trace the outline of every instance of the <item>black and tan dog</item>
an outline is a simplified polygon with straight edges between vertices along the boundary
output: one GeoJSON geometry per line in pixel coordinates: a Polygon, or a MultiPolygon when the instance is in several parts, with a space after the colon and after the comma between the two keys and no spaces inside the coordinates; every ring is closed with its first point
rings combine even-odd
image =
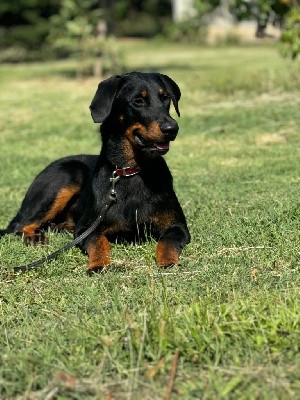
{"type": "Polygon", "coordinates": [[[147,73],[133,72],[118,76],[114,76],[100,83],[90,107],[94,122],[101,123],[102,147],[100,155],[81,155],[66,157],[55,161],[46,167],[35,179],[29,188],[22,203],[21,208],[5,230],[0,231],[0,236],[12,233],[22,235],[26,243],[44,242],[44,229],[50,226],[59,229],[74,230],[75,238],[88,228],[98,216],[107,201],[111,185],[110,179],[113,174],[120,177],[116,187],[117,199],[95,231],[80,244],[80,248],[88,254],[89,259],[88,272],[98,272],[110,264],[110,241],[140,242],[150,236],[158,241],[156,252],[157,261],[160,266],[166,267],[178,264],[181,250],[191,240],[184,215],[173,189],[171,174],[162,156],[169,150],[170,142],[176,138],[178,131],[178,124],[169,114],[170,105],[172,101],[179,116],[178,102],[180,98],[180,90],[176,83],[167,76],[157,73],[147,73]]]}

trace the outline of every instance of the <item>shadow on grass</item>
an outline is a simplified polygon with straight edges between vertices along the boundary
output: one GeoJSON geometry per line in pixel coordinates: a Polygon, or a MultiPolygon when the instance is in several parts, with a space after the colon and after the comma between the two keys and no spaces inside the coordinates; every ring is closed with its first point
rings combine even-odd
{"type": "MultiPolygon", "coordinates": [[[[82,74],[79,73],[76,61],[72,60],[66,60],[66,61],[17,64],[13,64],[5,63],[0,65],[0,82],[7,82],[19,80],[41,79],[58,77],[59,78],[63,78],[67,80],[71,80],[83,78],[83,79],[93,77],[93,70],[92,66],[88,66],[83,72],[82,74]]],[[[130,68],[126,67],[121,73],[129,72],[135,70],[142,72],[159,72],[163,73],[166,71],[207,71],[211,70],[212,66],[208,64],[206,65],[198,65],[178,64],[167,63],[159,65],[148,65],[144,67],[138,65],[130,68]]],[[[113,74],[107,71],[104,71],[104,76],[107,77],[113,74]]]]}
{"type": "MultiPolygon", "coordinates": [[[[197,65],[183,64],[179,64],[165,63],[167,64],[156,65],[150,66],[152,65],[147,65],[147,67],[138,67],[137,70],[141,72],[159,72],[164,73],[165,70],[172,71],[195,71],[199,72],[200,71],[210,71],[213,67],[213,66],[209,64],[205,65],[197,65]]],[[[133,68],[130,69],[133,70],[133,68]]]]}

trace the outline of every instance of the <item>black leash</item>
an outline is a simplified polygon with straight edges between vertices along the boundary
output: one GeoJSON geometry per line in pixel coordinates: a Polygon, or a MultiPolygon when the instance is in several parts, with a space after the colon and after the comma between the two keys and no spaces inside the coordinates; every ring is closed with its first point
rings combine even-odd
{"type": "MultiPolygon", "coordinates": [[[[92,225],[78,237],[66,245],[61,248],[42,258],[29,264],[17,266],[12,268],[14,272],[25,272],[29,270],[32,270],[40,266],[44,263],[51,260],[55,259],[59,254],[65,252],[89,236],[97,227],[104,218],[110,207],[117,201],[115,189],[116,184],[120,178],[115,169],[113,173],[112,178],[110,178],[111,186],[111,190],[109,196],[109,201],[105,205],[96,219],[92,225]]],[[[6,268],[7,270],[10,268],[6,268]]]]}
{"type": "Polygon", "coordinates": [[[85,231],[79,236],[75,239],[61,248],[42,258],[36,261],[29,264],[13,267],[13,272],[25,272],[34,269],[39,266],[46,262],[54,259],[61,253],[65,252],[83,240],[91,234],[97,227],[103,219],[113,202],[115,202],[115,199],[110,199],[110,201],[105,205],[96,219],[92,225],[85,231]]]}

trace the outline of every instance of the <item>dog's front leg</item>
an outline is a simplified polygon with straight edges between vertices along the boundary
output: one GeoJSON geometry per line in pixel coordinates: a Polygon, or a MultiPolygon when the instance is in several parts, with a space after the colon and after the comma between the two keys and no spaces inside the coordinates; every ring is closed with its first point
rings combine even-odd
{"type": "Polygon", "coordinates": [[[98,273],[103,271],[110,263],[110,244],[108,240],[104,234],[94,235],[91,239],[86,246],[89,259],[87,274],[90,275],[96,272],[98,273]]]}
{"type": "Polygon", "coordinates": [[[185,226],[171,226],[163,231],[158,242],[156,252],[156,258],[159,265],[160,266],[165,268],[180,264],[179,263],[179,258],[182,251],[185,245],[189,243],[190,237],[188,230],[185,226]]]}

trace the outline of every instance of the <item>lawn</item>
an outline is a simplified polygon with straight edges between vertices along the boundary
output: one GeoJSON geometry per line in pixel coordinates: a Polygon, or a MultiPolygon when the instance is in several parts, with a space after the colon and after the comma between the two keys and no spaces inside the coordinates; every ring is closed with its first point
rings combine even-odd
{"type": "MultiPolygon", "coordinates": [[[[0,273],[0,399],[165,399],[173,377],[171,399],[299,399],[300,395],[300,161],[300,106],[300,64],[281,58],[276,48],[267,46],[206,48],[143,41],[121,43],[127,70],[157,71],[167,74],[177,82],[182,89],[180,132],[166,157],[173,175],[176,191],[185,212],[193,239],[182,255],[181,266],[162,272],[155,263],[155,245],[152,241],[142,246],[112,245],[113,266],[106,274],[90,278],[85,275],[87,258],[74,248],[36,271],[25,274],[0,273]]],[[[1,105],[0,134],[0,227],[4,227],[15,214],[32,179],[49,162],[61,156],[80,153],[98,153],[100,146],[98,128],[92,121],[88,107],[98,84],[95,79],[74,80],[74,61],[63,61],[43,64],[0,65],[1,105]]],[[[55,235],[49,231],[49,245],[26,248],[18,237],[7,236],[0,240],[0,265],[11,266],[31,262],[69,242],[70,234],[55,235]]]]}

